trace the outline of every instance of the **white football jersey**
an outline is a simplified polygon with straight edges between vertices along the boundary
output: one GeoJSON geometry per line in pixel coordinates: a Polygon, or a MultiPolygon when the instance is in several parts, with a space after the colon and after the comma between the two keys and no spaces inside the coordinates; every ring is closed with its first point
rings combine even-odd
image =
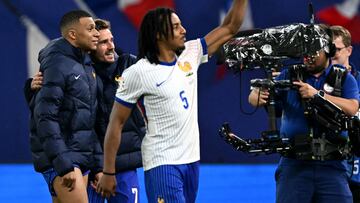
{"type": "Polygon", "coordinates": [[[198,122],[197,75],[197,71],[200,64],[207,61],[207,48],[204,38],[185,42],[185,49],[177,59],[172,63],[150,64],[147,59],[141,59],[135,64],[124,71],[119,87],[116,94],[116,101],[126,106],[133,106],[142,97],[145,110],[144,114],[147,122],[147,131],[141,146],[144,171],[160,165],[171,164],[185,164],[194,162],[200,160],[200,150],[198,122]]]}

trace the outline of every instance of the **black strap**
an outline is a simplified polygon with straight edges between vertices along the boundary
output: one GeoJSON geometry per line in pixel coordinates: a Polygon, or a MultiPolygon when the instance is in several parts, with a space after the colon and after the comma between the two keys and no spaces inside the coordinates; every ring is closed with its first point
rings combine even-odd
{"type": "Polygon", "coordinates": [[[325,82],[334,88],[334,91],[330,93],[331,95],[335,96],[340,97],[342,93],[342,86],[344,82],[347,72],[345,68],[339,65],[334,64],[332,68],[330,73],[327,76],[325,80],[325,82]]]}
{"type": "Polygon", "coordinates": [[[111,173],[103,171],[103,174],[106,175],[111,176],[115,176],[116,175],[115,171],[114,173],[111,173]]]}

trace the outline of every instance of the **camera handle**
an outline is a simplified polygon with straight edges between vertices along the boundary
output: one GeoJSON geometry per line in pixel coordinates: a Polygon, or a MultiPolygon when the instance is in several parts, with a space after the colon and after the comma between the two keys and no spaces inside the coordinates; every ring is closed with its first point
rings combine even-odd
{"type": "MultiPolygon", "coordinates": [[[[276,117],[275,104],[275,88],[273,85],[269,87],[269,95],[267,107],[268,115],[269,132],[273,132],[277,131],[276,117]]],[[[267,75],[267,79],[271,81],[272,81],[272,73],[271,69],[267,69],[266,73],[267,75]]]]}

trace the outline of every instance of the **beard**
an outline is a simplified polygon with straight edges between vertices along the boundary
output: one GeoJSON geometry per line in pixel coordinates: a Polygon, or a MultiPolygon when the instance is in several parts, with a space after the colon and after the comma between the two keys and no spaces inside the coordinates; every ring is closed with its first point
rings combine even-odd
{"type": "Polygon", "coordinates": [[[318,54],[318,55],[313,56],[309,56],[306,61],[305,63],[307,72],[311,74],[317,74],[322,72],[328,67],[329,59],[323,55],[318,54]]]}
{"type": "Polygon", "coordinates": [[[313,74],[317,74],[323,72],[325,69],[325,67],[319,66],[315,66],[314,68],[307,66],[306,69],[308,73],[313,74]]]}

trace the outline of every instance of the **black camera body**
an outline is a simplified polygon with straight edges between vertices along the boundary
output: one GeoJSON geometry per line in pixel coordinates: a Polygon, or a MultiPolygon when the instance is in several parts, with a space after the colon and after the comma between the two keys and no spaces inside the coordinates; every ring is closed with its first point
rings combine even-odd
{"type": "Polygon", "coordinates": [[[247,36],[243,36],[232,39],[224,45],[225,61],[229,66],[230,68],[241,64],[244,69],[252,69],[257,67],[268,68],[273,68],[280,67],[287,63],[291,65],[293,59],[301,59],[305,56],[314,55],[319,51],[330,45],[329,34],[318,25],[309,24],[309,25],[299,23],[297,24],[293,24],[274,27],[265,29],[260,32],[247,36]]]}
{"type": "Polygon", "coordinates": [[[251,87],[259,88],[264,89],[269,89],[273,88],[278,89],[285,89],[294,88],[294,87],[290,80],[280,80],[262,79],[252,79],[250,82],[251,87]]]}
{"type": "Polygon", "coordinates": [[[296,64],[298,65],[294,65],[287,67],[288,72],[288,79],[282,80],[277,80],[271,77],[269,77],[265,79],[260,79],[258,78],[250,80],[250,86],[253,88],[267,89],[280,90],[278,89],[282,90],[297,89],[298,87],[292,83],[295,81],[304,81],[307,76],[306,68],[305,65],[301,64],[296,64]]]}
{"type": "Polygon", "coordinates": [[[298,23],[270,28],[259,31],[246,33],[231,40],[223,46],[224,50],[225,60],[229,68],[238,73],[239,65],[244,70],[251,70],[257,68],[266,69],[267,79],[255,79],[251,80],[251,88],[269,89],[269,94],[267,106],[270,127],[270,131],[264,131],[259,139],[244,139],[239,137],[232,133],[228,124],[222,126],[219,133],[226,141],[240,151],[258,154],[263,153],[267,154],[272,153],[279,153],[285,156],[306,160],[327,160],[342,159],[351,154],[360,155],[360,120],[356,117],[349,117],[338,107],[320,95],[317,95],[312,99],[302,102],[305,109],[304,114],[312,125],[312,129],[316,129],[316,133],[310,132],[306,134],[294,136],[294,139],[290,140],[280,135],[276,128],[276,121],[275,98],[274,94],[277,89],[286,90],[296,88],[293,84],[294,81],[305,81],[308,76],[305,65],[303,63],[303,58],[317,56],[322,49],[330,55],[331,51],[332,40],[327,30],[319,25],[298,23]],[[287,67],[286,80],[277,80],[272,77],[272,73],[274,69],[278,70],[283,67],[287,67]],[[348,131],[348,136],[342,136],[344,131],[348,131]]]}

